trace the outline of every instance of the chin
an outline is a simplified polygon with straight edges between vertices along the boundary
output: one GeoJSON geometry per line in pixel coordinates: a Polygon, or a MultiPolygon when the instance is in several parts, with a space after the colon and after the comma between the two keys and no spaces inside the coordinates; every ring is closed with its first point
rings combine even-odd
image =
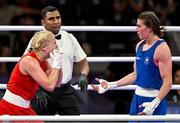
{"type": "Polygon", "coordinates": [[[48,30],[51,31],[54,35],[58,34],[59,30],[55,29],[50,29],[52,30],[48,30]]]}
{"type": "Polygon", "coordinates": [[[55,28],[54,30],[54,34],[58,34],[60,29],[61,28],[55,28]]]}
{"type": "Polygon", "coordinates": [[[142,37],[138,36],[141,41],[142,39],[142,37]]]}
{"type": "Polygon", "coordinates": [[[140,40],[145,40],[147,38],[140,36],[142,37],[139,37],[140,40]]]}

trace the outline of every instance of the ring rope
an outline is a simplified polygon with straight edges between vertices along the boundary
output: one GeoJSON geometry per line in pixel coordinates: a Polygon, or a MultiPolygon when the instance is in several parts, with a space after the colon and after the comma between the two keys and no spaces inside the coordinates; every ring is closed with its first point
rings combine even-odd
{"type": "MultiPolygon", "coordinates": [[[[134,61],[135,57],[89,57],[86,59],[90,62],[130,62],[134,61]]],[[[19,61],[20,57],[1,57],[0,60],[0,62],[15,62],[19,61]]],[[[129,86],[125,86],[111,89],[112,90],[133,90],[137,87],[134,85],[127,85],[129,86]]],[[[180,85],[173,85],[171,89],[174,90],[180,90],[180,85]]],[[[172,61],[176,61],[176,62],[180,61],[180,57],[172,57],[172,61]]],[[[6,89],[6,84],[0,84],[0,89],[6,89]]],[[[78,90],[80,89],[76,86],[72,86],[77,90],[78,90]]],[[[90,86],[88,86],[88,90],[92,90],[92,87],[90,86]]]]}
{"type": "MultiPolygon", "coordinates": [[[[135,58],[136,57],[87,57],[87,60],[90,62],[133,62],[135,58]]],[[[21,57],[0,57],[0,62],[18,62],[20,58],[21,57]]],[[[172,61],[176,62],[180,62],[180,56],[172,56],[172,61]]]]}
{"type": "Polygon", "coordinates": [[[179,114],[175,114],[159,115],[144,115],[140,116],[136,115],[130,116],[132,115],[104,115],[98,114],[96,115],[89,115],[71,116],[61,116],[57,115],[53,116],[20,116],[12,116],[6,115],[0,116],[0,121],[107,121],[105,122],[110,121],[180,121],[180,116],[179,114]]]}
{"type": "MultiPolygon", "coordinates": [[[[129,85],[125,86],[114,88],[108,89],[111,90],[135,90],[136,89],[136,85],[129,85]]],[[[172,90],[180,90],[180,85],[172,85],[171,91],[172,90]]],[[[0,84],[0,89],[6,89],[7,88],[7,84],[0,84]]],[[[72,85],[74,86],[71,85],[74,89],[79,90],[81,89],[77,86],[79,85],[72,85]]],[[[94,89],[90,86],[92,85],[88,85],[87,91],[88,90],[92,90],[94,89]]]]}
{"type": "MultiPolygon", "coordinates": [[[[62,30],[71,31],[100,31],[107,32],[105,31],[110,32],[135,32],[136,30],[136,26],[62,26],[61,28],[62,30]]],[[[30,25],[30,26],[25,25],[13,26],[7,26],[1,25],[0,27],[0,31],[36,31],[43,30],[43,27],[41,26],[34,26],[30,25]]],[[[177,31],[179,32],[180,30],[180,26],[166,26],[165,29],[165,31],[170,31],[168,32],[177,31]]]]}

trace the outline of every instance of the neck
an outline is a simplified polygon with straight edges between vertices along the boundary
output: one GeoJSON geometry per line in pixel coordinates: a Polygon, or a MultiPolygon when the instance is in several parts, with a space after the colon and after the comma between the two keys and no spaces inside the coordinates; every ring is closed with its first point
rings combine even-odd
{"type": "Polygon", "coordinates": [[[151,34],[147,37],[146,42],[151,42],[151,41],[154,36],[154,34],[151,34]]]}
{"type": "Polygon", "coordinates": [[[153,44],[155,44],[153,43],[157,41],[159,37],[155,36],[157,35],[152,34],[146,39],[146,43],[150,45],[153,44]]]}

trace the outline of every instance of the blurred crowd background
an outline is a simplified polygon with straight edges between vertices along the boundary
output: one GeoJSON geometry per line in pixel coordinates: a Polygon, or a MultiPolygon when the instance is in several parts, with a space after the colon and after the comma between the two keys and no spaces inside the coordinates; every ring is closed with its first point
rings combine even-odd
{"type": "MultiPolygon", "coordinates": [[[[74,26],[72,25],[81,26],[136,26],[136,19],[139,13],[145,10],[151,10],[155,11],[159,18],[162,26],[180,26],[180,18],[179,14],[180,10],[180,4],[179,0],[0,0],[0,25],[41,25],[40,20],[40,13],[41,9],[48,5],[52,5],[57,7],[61,13],[63,26],[74,26]]],[[[72,32],[79,42],[88,56],[135,56],[135,45],[139,40],[135,32],[90,32],[72,32]]],[[[130,100],[132,95],[132,91],[124,91],[120,90],[118,91],[110,91],[102,95],[98,95],[92,92],[83,93],[85,98],[80,97],[81,109],[81,113],[128,113],[130,100]]],[[[26,31],[0,31],[0,57],[21,57],[27,45],[34,32],[26,31]]],[[[114,62],[108,63],[90,63],[90,70],[89,81],[93,82],[95,77],[103,78],[111,81],[119,79],[123,76],[132,71],[132,62],[114,62]]],[[[180,45],[179,41],[180,37],[180,32],[165,32],[164,38],[170,46],[173,56],[180,56],[180,45]]],[[[15,63],[4,63],[0,62],[0,83],[6,83],[8,80],[12,69],[15,63]]],[[[173,75],[176,69],[180,69],[178,62],[173,64],[173,75]]],[[[74,73],[74,80],[77,74],[75,66],[74,73]]],[[[0,92],[1,96],[4,92],[0,92]]]]}

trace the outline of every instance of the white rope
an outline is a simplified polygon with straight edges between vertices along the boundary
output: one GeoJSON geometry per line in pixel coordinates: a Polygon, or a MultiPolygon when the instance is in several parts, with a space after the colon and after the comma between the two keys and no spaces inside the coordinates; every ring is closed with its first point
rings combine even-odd
{"type": "MultiPolygon", "coordinates": [[[[126,86],[114,88],[109,89],[111,90],[135,90],[136,89],[136,85],[128,85],[126,86]]],[[[180,85],[172,85],[171,91],[172,90],[180,90],[180,85]]],[[[7,88],[7,84],[0,84],[0,89],[6,89],[7,88]]],[[[75,85],[71,87],[75,88],[73,89],[79,90],[81,89],[77,86],[79,85],[75,85]]],[[[93,90],[91,86],[92,85],[88,85],[88,89],[87,87],[88,90],[93,90]]]]}
{"type": "MultiPolygon", "coordinates": [[[[87,58],[89,62],[130,62],[134,61],[135,57],[89,57],[87,58]]],[[[21,58],[19,57],[1,57],[0,60],[0,62],[16,62],[21,58]]],[[[120,87],[112,89],[113,90],[133,90],[137,87],[135,85],[132,85],[128,86],[120,87]]],[[[180,85],[173,85],[172,88],[172,90],[180,90],[180,85]]],[[[173,61],[178,62],[180,61],[180,57],[172,57],[172,59],[173,61]]],[[[0,84],[0,89],[6,89],[6,84],[0,84]]],[[[92,90],[91,86],[88,86],[88,90],[92,90]]],[[[73,87],[77,90],[78,90],[80,89],[76,86],[73,87]]]]}
{"type": "MultiPolygon", "coordinates": [[[[87,60],[90,62],[133,62],[135,58],[136,57],[87,57],[87,60]]],[[[20,57],[0,57],[0,62],[15,62],[19,61],[20,57]]],[[[180,56],[172,56],[172,61],[176,62],[180,62],[180,56]]]]}
{"type": "Polygon", "coordinates": [[[90,121],[88,122],[97,121],[105,121],[103,122],[112,121],[180,121],[180,116],[179,114],[175,114],[159,115],[155,115],[151,116],[147,115],[148,116],[142,115],[143,116],[131,115],[106,115],[98,114],[96,115],[89,115],[71,116],[61,116],[57,115],[53,116],[20,116],[10,116],[6,115],[0,116],[0,121],[59,121],[63,122],[62,121],[66,122],[71,121],[90,121]]]}
{"type": "MultiPolygon", "coordinates": [[[[110,32],[135,32],[136,26],[62,26],[61,30],[72,31],[102,31],[107,32],[105,31],[110,32]]],[[[12,25],[14,26],[1,25],[0,27],[0,31],[36,31],[43,30],[43,27],[41,26],[35,26],[29,25],[31,26],[23,25],[16,26],[12,25]]],[[[165,27],[166,31],[171,32],[178,31],[179,33],[180,29],[180,26],[167,26],[165,27]]]]}

